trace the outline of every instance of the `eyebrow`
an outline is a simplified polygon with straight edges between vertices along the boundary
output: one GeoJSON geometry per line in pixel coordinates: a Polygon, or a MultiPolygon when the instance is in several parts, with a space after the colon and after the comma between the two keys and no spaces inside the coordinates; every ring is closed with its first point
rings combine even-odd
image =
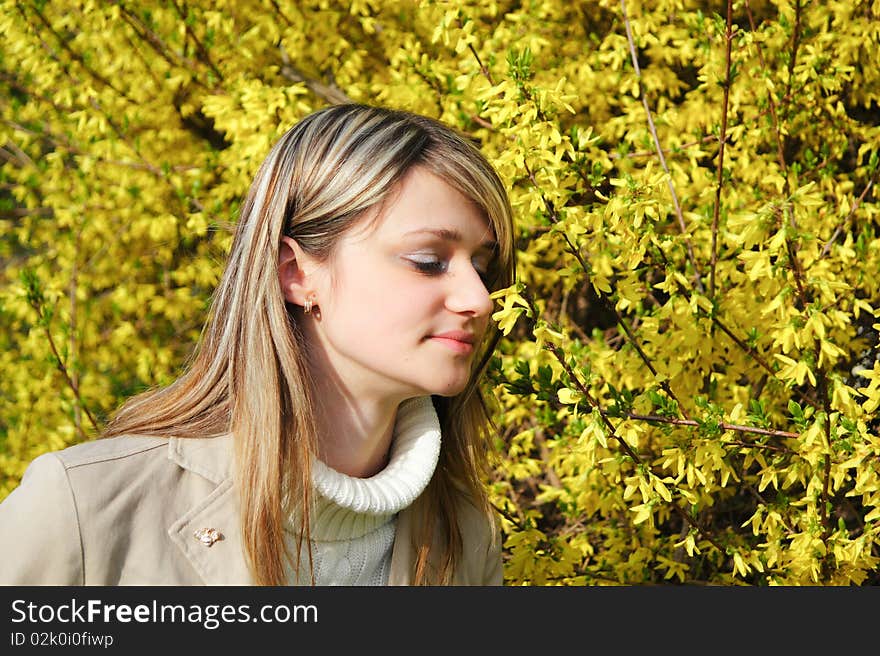
{"type": "MultiPolygon", "coordinates": [[[[463,239],[462,235],[458,230],[441,228],[424,228],[407,232],[405,236],[416,234],[431,234],[443,240],[456,243],[460,243],[463,239]]],[[[493,251],[498,247],[497,241],[489,239],[480,244],[480,248],[491,251],[493,251]]]]}

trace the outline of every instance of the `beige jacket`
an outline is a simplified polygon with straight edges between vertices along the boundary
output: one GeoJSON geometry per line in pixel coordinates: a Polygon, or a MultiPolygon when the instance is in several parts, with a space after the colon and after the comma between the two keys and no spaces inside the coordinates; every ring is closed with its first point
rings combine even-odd
{"type": "MultiPolygon", "coordinates": [[[[20,485],[0,505],[0,585],[252,585],[252,580],[243,555],[239,531],[239,516],[230,473],[232,441],[228,437],[189,439],[146,437],[120,437],[93,441],[36,458],[27,469],[20,485]],[[202,528],[216,528],[222,538],[207,546],[193,535],[202,528]]],[[[454,585],[502,585],[500,547],[483,518],[468,504],[464,504],[460,513],[464,548],[454,585]]],[[[389,585],[409,585],[414,553],[410,545],[412,514],[406,509],[399,514],[391,564],[389,585]]]]}

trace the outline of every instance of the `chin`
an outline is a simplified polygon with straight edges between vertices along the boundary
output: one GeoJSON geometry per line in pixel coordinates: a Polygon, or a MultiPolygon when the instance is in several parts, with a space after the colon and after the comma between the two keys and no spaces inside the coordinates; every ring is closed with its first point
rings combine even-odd
{"type": "Polygon", "coordinates": [[[462,381],[460,382],[454,382],[444,386],[436,386],[428,392],[429,394],[444,397],[453,397],[461,393],[467,387],[467,381],[462,381]]]}

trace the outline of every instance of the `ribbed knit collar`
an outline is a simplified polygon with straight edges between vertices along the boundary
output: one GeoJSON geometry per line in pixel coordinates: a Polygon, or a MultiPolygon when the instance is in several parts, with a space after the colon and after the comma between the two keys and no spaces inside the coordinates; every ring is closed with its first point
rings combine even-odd
{"type": "Polygon", "coordinates": [[[439,457],[441,438],[439,420],[429,395],[404,401],[398,408],[388,462],[383,470],[368,478],[357,478],[338,472],[317,459],[313,462],[312,478],[317,494],[311,529],[313,540],[340,540],[357,538],[390,521],[393,515],[407,507],[423,492],[434,473],[439,457]]]}

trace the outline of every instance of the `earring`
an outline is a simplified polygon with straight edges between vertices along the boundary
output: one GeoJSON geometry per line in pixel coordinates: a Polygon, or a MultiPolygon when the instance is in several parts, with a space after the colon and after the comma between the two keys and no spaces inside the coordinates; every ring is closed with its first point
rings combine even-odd
{"type": "Polygon", "coordinates": [[[309,295],[306,299],[303,306],[304,313],[307,314],[311,312],[314,304],[314,295],[309,295]]]}

